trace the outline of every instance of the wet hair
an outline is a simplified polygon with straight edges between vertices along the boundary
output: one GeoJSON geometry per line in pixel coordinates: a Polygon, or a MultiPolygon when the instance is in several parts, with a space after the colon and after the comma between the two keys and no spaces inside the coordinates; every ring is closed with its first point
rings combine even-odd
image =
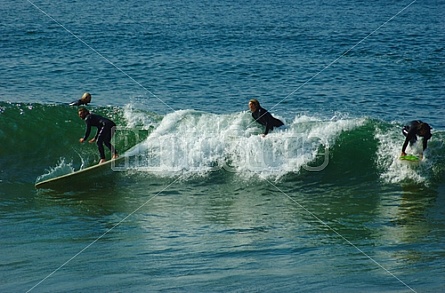
{"type": "Polygon", "coordinates": [[[252,99],[249,101],[249,105],[251,103],[255,105],[256,108],[259,108],[260,106],[260,104],[258,100],[256,99],[252,99]]]}
{"type": "Polygon", "coordinates": [[[79,107],[78,112],[79,113],[84,113],[89,114],[89,110],[87,108],[83,107],[79,107]]]}
{"type": "Polygon", "coordinates": [[[428,123],[420,122],[417,127],[418,133],[423,135],[424,137],[429,138],[432,136],[431,133],[431,128],[428,123]]]}
{"type": "Polygon", "coordinates": [[[88,101],[88,103],[91,102],[91,98],[92,98],[90,93],[88,92],[86,92],[82,95],[81,100],[84,101],[88,101]]]}

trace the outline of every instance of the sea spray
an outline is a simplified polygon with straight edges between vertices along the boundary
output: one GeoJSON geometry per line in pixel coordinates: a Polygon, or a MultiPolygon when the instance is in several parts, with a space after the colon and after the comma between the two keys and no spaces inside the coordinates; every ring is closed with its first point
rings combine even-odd
{"type": "Polygon", "coordinates": [[[55,167],[51,167],[46,171],[48,172],[40,176],[36,179],[36,182],[38,182],[53,178],[67,174],[74,172],[75,170],[73,166],[73,162],[66,163],[65,158],[60,158],[56,166],[55,167]]]}

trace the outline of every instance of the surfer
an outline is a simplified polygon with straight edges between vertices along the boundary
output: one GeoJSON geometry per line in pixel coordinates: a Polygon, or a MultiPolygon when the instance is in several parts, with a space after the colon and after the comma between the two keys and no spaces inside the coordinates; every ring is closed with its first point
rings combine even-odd
{"type": "Polygon", "coordinates": [[[79,139],[80,143],[82,143],[87,140],[90,134],[92,126],[97,127],[97,132],[94,138],[88,141],[92,143],[96,142],[97,144],[100,155],[100,159],[99,163],[103,163],[106,162],[104,148],[104,144],[109,148],[112,154],[112,158],[115,159],[118,157],[118,154],[114,147],[111,143],[111,139],[114,133],[116,125],[113,121],[96,114],[91,114],[86,108],[82,107],[78,110],[79,117],[85,121],[87,128],[84,137],[79,139]]]}
{"type": "Polygon", "coordinates": [[[86,105],[91,102],[91,98],[92,98],[90,93],[86,92],[85,92],[79,100],[71,102],[69,105],[71,106],[75,106],[86,105]]]}
{"type": "Polygon", "coordinates": [[[272,116],[268,111],[261,107],[259,101],[256,99],[251,99],[248,105],[253,117],[256,121],[264,126],[265,126],[265,130],[263,134],[262,135],[263,137],[267,135],[274,127],[279,127],[285,124],[280,120],[272,116]]]}
{"type": "MultiPolygon", "coordinates": [[[[409,141],[411,147],[417,140],[417,136],[419,136],[423,138],[422,140],[423,144],[423,150],[424,152],[427,147],[427,142],[432,136],[431,132],[431,128],[428,124],[423,122],[419,120],[414,120],[416,121],[412,121],[403,127],[402,132],[403,134],[406,138],[403,145],[402,150],[401,156],[406,156],[405,150],[406,150],[409,141]]],[[[419,156],[422,157],[422,154],[419,156]]]]}

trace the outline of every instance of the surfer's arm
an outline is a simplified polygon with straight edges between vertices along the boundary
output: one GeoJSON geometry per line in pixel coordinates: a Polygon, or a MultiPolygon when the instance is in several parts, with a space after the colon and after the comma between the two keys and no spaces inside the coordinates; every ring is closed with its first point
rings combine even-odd
{"type": "Polygon", "coordinates": [[[427,139],[425,138],[422,139],[423,143],[423,150],[424,152],[427,147],[427,139]]]}
{"type": "Polygon", "coordinates": [[[69,104],[71,106],[78,106],[79,105],[79,101],[74,101],[69,104]]]}
{"type": "Polygon", "coordinates": [[[416,137],[416,131],[414,127],[411,127],[411,128],[408,132],[405,139],[404,143],[402,147],[402,155],[406,155],[406,153],[405,152],[409,141],[416,137]]]}
{"type": "MultiPolygon", "coordinates": [[[[96,142],[97,138],[96,136],[94,137],[87,142],[92,143],[96,142]]],[[[82,138],[81,140],[83,140],[80,142],[86,141],[86,138],[82,138]]]]}
{"type": "Polygon", "coordinates": [[[84,141],[87,140],[91,132],[91,126],[89,122],[89,121],[86,120],[86,124],[87,126],[85,134],[83,138],[84,141]]]}
{"type": "Polygon", "coordinates": [[[406,156],[406,151],[405,153],[409,140],[408,136],[407,136],[402,147],[402,156],[406,156]]]}
{"type": "Polygon", "coordinates": [[[79,100],[74,101],[69,104],[71,106],[79,106],[83,104],[84,104],[82,100],[81,99],[79,100]]]}

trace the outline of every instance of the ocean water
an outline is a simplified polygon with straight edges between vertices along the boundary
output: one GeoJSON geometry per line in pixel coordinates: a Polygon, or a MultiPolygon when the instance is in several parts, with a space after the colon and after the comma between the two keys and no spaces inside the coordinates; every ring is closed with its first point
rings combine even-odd
{"type": "MultiPolygon", "coordinates": [[[[0,292],[439,292],[445,292],[445,1],[288,1],[83,1],[29,1],[15,2],[0,0],[0,140],[0,292]],[[35,189],[35,183],[98,163],[96,146],[77,142],[84,133],[84,125],[68,102],[79,99],[86,90],[94,96],[88,109],[113,119],[118,126],[114,142],[120,153],[127,157],[123,166],[51,189],[35,189]],[[419,118],[434,127],[423,162],[414,164],[398,160],[404,139],[400,130],[405,122],[419,118]],[[252,120],[246,103],[254,97],[275,116],[286,125],[261,138],[262,127],[252,120]]],[[[419,152],[416,144],[408,152],[419,152]]]]}

